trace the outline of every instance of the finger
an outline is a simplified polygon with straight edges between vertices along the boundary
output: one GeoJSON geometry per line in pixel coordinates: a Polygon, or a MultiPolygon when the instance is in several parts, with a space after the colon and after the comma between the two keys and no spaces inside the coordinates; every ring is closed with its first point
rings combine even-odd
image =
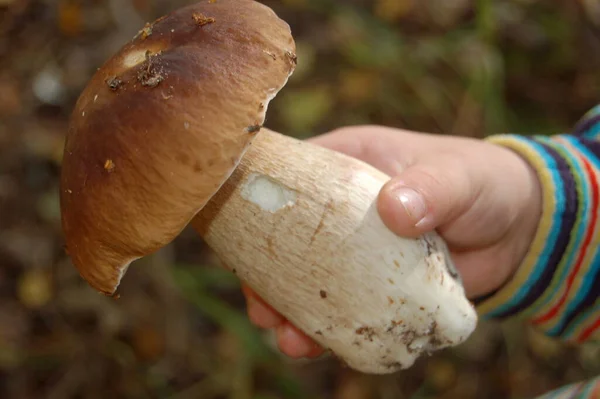
{"type": "Polygon", "coordinates": [[[322,356],[325,351],[322,347],[317,344],[315,344],[315,346],[311,352],[307,355],[308,358],[313,359],[317,358],[321,356],[322,356]]]}
{"type": "Polygon", "coordinates": [[[340,128],[324,134],[309,138],[307,141],[320,146],[360,159],[364,159],[364,154],[369,143],[366,139],[370,129],[367,127],[348,127],[346,128],[340,128]]]}
{"type": "Polygon", "coordinates": [[[250,318],[253,323],[262,328],[268,329],[275,328],[278,334],[283,336],[279,337],[280,343],[280,347],[284,349],[286,354],[290,352],[293,356],[302,357],[315,358],[320,356],[324,353],[324,349],[297,328],[287,321],[277,312],[272,308],[250,288],[246,285],[242,285],[242,290],[248,302],[248,313],[250,318]]]}
{"type": "Polygon", "coordinates": [[[285,318],[281,315],[246,285],[242,285],[242,291],[246,297],[248,317],[252,323],[261,328],[268,329],[274,328],[285,322],[285,318]]]}
{"type": "Polygon", "coordinates": [[[477,298],[494,291],[504,283],[509,280],[515,270],[508,267],[497,267],[497,265],[510,264],[514,263],[513,255],[516,251],[509,247],[502,245],[497,245],[478,250],[453,253],[453,259],[460,271],[465,291],[468,298],[477,298]]]}
{"type": "Polygon", "coordinates": [[[281,331],[285,333],[281,344],[285,348],[293,353],[300,353],[300,357],[305,356],[311,358],[315,358],[320,356],[324,353],[324,349],[290,323],[269,305],[248,286],[242,283],[242,291],[248,302],[248,311],[249,317],[253,323],[259,327],[268,329],[286,326],[281,331]],[[310,346],[310,350],[306,352],[306,346],[310,346]]]}
{"type": "Polygon", "coordinates": [[[413,145],[415,140],[423,140],[425,136],[409,134],[405,131],[377,126],[357,126],[343,128],[309,139],[311,143],[339,152],[367,163],[385,173],[394,176],[411,163],[418,154],[418,148],[413,145]],[[401,152],[396,150],[402,148],[401,152]]]}
{"type": "Polygon", "coordinates": [[[277,343],[280,351],[286,355],[295,359],[306,357],[313,357],[318,352],[319,348],[318,344],[295,327],[290,322],[285,322],[276,328],[277,337],[277,343]]]}
{"type": "Polygon", "coordinates": [[[483,188],[483,183],[478,175],[474,174],[472,168],[468,168],[461,158],[454,156],[447,156],[419,162],[411,166],[392,179],[383,187],[378,198],[378,210],[383,221],[389,229],[400,236],[413,237],[442,227],[451,222],[469,209],[477,199],[483,188]]]}

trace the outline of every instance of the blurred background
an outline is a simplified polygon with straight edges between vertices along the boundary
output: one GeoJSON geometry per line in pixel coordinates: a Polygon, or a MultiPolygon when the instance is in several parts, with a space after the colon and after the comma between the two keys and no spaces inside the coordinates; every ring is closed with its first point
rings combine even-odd
{"type": "MultiPolygon", "coordinates": [[[[412,369],[389,376],[365,376],[353,372],[328,357],[311,363],[286,359],[274,349],[271,336],[250,326],[237,280],[219,268],[218,261],[193,232],[187,231],[162,252],[136,263],[122,284],[122,297],[117,302],[95,293],[81,280],[63,251],[58,200],[58,183],[64,134],[73,104],[95,69],[149,21],[192,1],[170,0],[0,0],[0,398],[129,398],[276,399],[526,398],[600,373],[600,352],[594,348],[575,348],[547,339],[519,323],[483,323],[466,345],[420,360],[412,369]]],[[[477,0],[264,0],[291,25],[297,41],[299,66],[291,81],[270,106],[268,127],[302,139],[340,126],[369,123],[437,133],[479,137],[495,133],[552,134],[568,131],[587,110],[600,101],[600,3],[596,0],[477,0]]]]}

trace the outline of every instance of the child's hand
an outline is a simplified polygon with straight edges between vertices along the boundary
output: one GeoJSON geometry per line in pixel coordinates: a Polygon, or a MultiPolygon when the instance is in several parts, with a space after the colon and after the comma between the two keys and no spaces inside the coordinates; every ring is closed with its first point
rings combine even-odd
{"type": "MultiPolygon", "coordinates": [[[[393,177],[380,193],[378,207],[381,217],[390,230],[401,236],[414,236],[435,229],[442,235],[450,247],[454,261],[462,276],[467,295],[471,298],[487,294],[499,288],[513,275],[526,253],[537,227],[541,210],[541,194],[536,175],[523,159],[508,149],[480,140],[447,136],[436,136],[377,127],[357,127],[338,130],[311,140],[315,143],[365,161],[393,177]]],[[[248,303],[249,318],[260,328],[277,328],[278,345],[281,351],[292,357],[316,357],[323,351],[311,339],[295,328],[247,287],[243,287],[248,303]]]]}

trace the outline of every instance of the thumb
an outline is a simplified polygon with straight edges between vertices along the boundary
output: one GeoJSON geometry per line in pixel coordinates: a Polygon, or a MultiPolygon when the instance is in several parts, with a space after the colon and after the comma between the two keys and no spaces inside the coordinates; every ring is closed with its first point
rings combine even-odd
{"type": "Polygon", "coordinates": [[[481,182],[473,177],[462,160],[453,157],[446,159],[437,159],[426,162],[417,163],[409,167],[385,184],[378,197],[378,211],[385,225],[393,232],[400,236],[414,237],[449,224],[463,214],[472,206],[481,190],[481,182]]]}

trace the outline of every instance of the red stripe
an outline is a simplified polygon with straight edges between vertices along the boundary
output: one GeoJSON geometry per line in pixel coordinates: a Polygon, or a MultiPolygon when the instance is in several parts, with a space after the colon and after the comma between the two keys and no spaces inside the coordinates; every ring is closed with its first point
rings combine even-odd
{"type": "Polygon", "coordinates": [[[590,184],[592,188],[592,200],[591,209],[592,213],[590,221],[591,224],[588,228],[582,247],[580,251],[574,268],[568,277],[565,290],[558,303],[553,306],[547,313],[539,316],[533,320],[533,324],[540,324],[546,322],[556,316],[560,309],[564,304],[567,298],[569,292],[578,273],[581,268],[582,263],[592,239],[595,227],[597,216],[598,190],[598,186],[595,174],[594,174],[590,165],[586,159],[581,158],[587,173],[590,179],[590,184]]]}
{"type": "Polygon", "coordinates": [[[594,323],[582,332],[579,336],[577,340],[580,344],[586,341],[595,331],[597,329],[600,327],[600,318],[598,318],[594,323]]]}

